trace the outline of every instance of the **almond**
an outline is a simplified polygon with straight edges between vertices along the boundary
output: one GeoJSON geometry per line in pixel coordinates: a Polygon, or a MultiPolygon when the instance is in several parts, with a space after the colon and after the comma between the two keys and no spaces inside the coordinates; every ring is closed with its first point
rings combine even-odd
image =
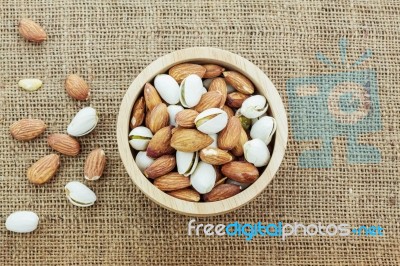
{"type": "Polygon", "coordinates": [[[195,106],[195,110],[200,113],[208,109],[212,108],[219,107],[222,97],[222,96],[219,92],[215,91],[209,91],[202,95],[199,103],[195,106]]]}
{"type": "Polygon", "coordinates": [[[227,113],[229,119],[230,118],[232,117],[235,116],[234,112],[229,106],[225,105],[221,108],[221,109],[227,113]]]}
{"type": "Polygon", "coordinates": [[[161,104],[156,105],[150,114],[149,123],[148,127],[152,132],[153,134],[157,132],[160,129],[169,125],[169,115],[167,110],[167,106],[163,103],[159,103],[161,104]]]}
{"type": "Polygon", "coordinates": [[[249,96],[245,94],[238,92],[233,92],[229,94],[228,93],[226,103],[229,107],[238,109],[241,108],[241,107],[243,103],[249,96]]]}
{"type": "Polygon", "coordinates": [[[223,200],[231,197],[237,194],[241,191],[240,187],[232,184],[220,184],[212,189],[210,192],[204,195],[204,201],[209,202],[211,202],[223,200]]]}
{"type": "Polygon", "coordinates": [[[172,191],[189,187],[190,185],[190,178],[180,174],[177,172],[173,172],[162,176],[155,179],[153,184],[158,188],[163,191],[172,191]]]}
{"type": "Polygon", "coordinates": [[[173,133],[171,140],[171,146],[177,150],[185,152],[194,152],[202,149],[210,145],[214,141],[211,137],[206,134],[202,133],[195,129],[178,129],[173,133]]]}
{"type": "Polygon", "coordinates": [[[200,156],[201,160],[207,163],[214,165],[220,165],[225,164],[233,160],[233,156],[228,152],[217,148],[213,148],[207,147],[209,148],[205,148],[200,151],[200,156]]]}
{"type": "Polygon", "coordinates": [[[33,42],[40,43],[47,39],[47,35],[43,28],[40,25],[33,21],[25,18],[20,20],[19,25],[19,32],[23,38],[24,38],[29,41],[33,42]]]}
{"type": "Polygon", "coordinates": [[[153,110],[155,106],[161,103],[162,103],[162,101],[156,89],[150,83],[146,83],[144,87],[144,98],[146,103],[146,107],[151,111],[153,110]]]}
{"type": "Polygon", "coordinates": [[[238,91],[244,94],[253,94],[254,92],[254,86],[250,80],[243,75],[235,71],[227,71],[223,73],[226,81],[233,87],[238,91]]]}
{"type": "Polygon", "coordinates": [[[217,143],[218,143],[218,147],[225,150],[230,150],[232,149],[238,144],[242,127],[239,118],[238,118],[234,116],[230,118],[229,118],[227,126],[219,133],[217,143]]]}
{"type": "Polygon", "coordinates": [[[106,163],[106,159],[105,152],[100,148],[98,148],[94,150],[87,156],[85,163],[84,170],[84,175],[85,179],[93,181],[94,180],[98,180],[101,176],[103,173],[106,163]]]}
{"type": "Polygon", "coordinates": [[[143,122],[145,117],[145,107],[146,109],[144,97],[140,97],[135,103],[132,110],[132,116],[130,122],[130,128],[132,129],[141,125],[142,125],[143,122]]]}
{"type": "Polygon", "coordinates": [[[221,108],[223,107],[226,101],[227,97],[227,86],[225,80],[222,78],[216,78],[214,79],[213,79],[210,85],[208,90],[209,92],[214,91],[216,91],[220,93],[222,97],[221,98],[220,103],[218,107],[221,108]]]}
{"type": "Polygon", "coordinates": [[[175,151],[174,150],[170,145],[172,134],[172,128],[171,126],[167,126],[157,131],[150,141],[147,147],[147,156],[154,158],[157,158],[163,155],[171,154],[175,151]]]}
{"type": "Polygon", "coordinates": [[[195,126],[195,119],[199,113],[197,111],[189,109],[184,109],[186,110],[183,110],[178,113],[177,114],[175,118],[177,125],[184,128],[194,128],[195,126]]]}
{"type": "Polygon", "coordinates": [[[200,201],[200,194],[196,191],[192,189],[184,188],[186,189],[181,189],[169,192],[166,194],[170,194],[169,195],[179,199],[193,202],[197,202],[200,201]]]}
{"type": "Polygon", "coordinates": [[[222,177],[224,178],[221,178],[217,181],[216,182],[214,186],[215,187],[221,184],[225,183],[225,182],[227,179],[227,177],[222,177]]]}
{"type": "Polygon", "coordinates": [[[202,65],[206,70],[205,74],[204,74],[203,78],[207,79],[208,78],[214,78],[220,76],[225,70],[226,69],[218,65],[214,64],[205,64],[207,65],[202,65]]]}
{"type": "Polygon", "coordinates": [[[48,136],[47,141],[49,146],[53,148],[55,150],[65,155],[71,156],[75,156],[79,154],[80,150],[80,143],[73,137],[66,134],[62,134],[56,133],[48,136]]]}
{"type": "Polygon", "coordinates": [[[147,178],[149,178],[153,179],[164,175],[170,172],[174,169],[176,165],[176,161],[175,156],[171,155],[164,155],[155,160],[149,167],[145,169],[144,174],[147,178]]]}
{"type": "Polygon", "coordinates": [[[71,74],[66,78],[65,83],[65,88],[68,95],[77,100],[84,101],[88,99],[90,94],[90,90],[89,86],[85,80],[79,76],[75,74],[71,74]]]}
{"type": "Polygon", "coordinates": [[[23,119],[13,123],[10,127],[10,132],[14,139],[25,141],[31,140],[35,138],[45,131],[45,130],[47,126],[42,120],[38,119],[23,119]]]}
{"type": "Polygon", "coordinates": [[[60,159],[59,155],[55,154],[52,154],[45,156],[40,159],[31,166],[27,171],[27,176],[28,180],[34,184],[39,185],[43,184],[49,181],[55,174],[60,164],[60,159]]]}
{"type": "Polygon", "coordinates": [[[248,136],[246,132],[242,126],[240,135],[239,140],[236,146],[231,150],[232,154],[238,157],[241,156],[243,156],[244,152],[243,146],[248,140],[248,136]]]}
{"type": "Polygon", "coordinates": [[[207,69],[200,65],[196,64],[187,63],[183,63],[183,64],[176,65],[171,68],[168,73],[171,76],[179,83],[180,83],[188,76],[192,74],[196,74],[197,75],[201,78],[203,77],[207,69]]]}
{"type": "Polygon", "coordinates": [[[222,166],[221,170],[224,175],[229,178],[241,183],[252,183],[257,180],[259,176],[259,172],[257,168],[252,164],[244,161],[232,161],[222,166]]]}

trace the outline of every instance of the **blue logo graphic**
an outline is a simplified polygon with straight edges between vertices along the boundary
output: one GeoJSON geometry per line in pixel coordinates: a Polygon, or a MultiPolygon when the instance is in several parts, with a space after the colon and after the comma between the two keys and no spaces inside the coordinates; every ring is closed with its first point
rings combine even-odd
{"type": "MultiPolygon", "coordinates": [[[[309,141],[320,140],[322,143],[319,150],[308,150],[302,151],[299,157],[299,167],[304,168],[331,168],[333,163],[333,150],[332,143],[334,136],[347,136],[347,160],[349,164],[372,163],[379,163],[381,159],[380,152],[376,147],[359,143],[357,139],[360,134],[380,131],[382,127],[376,74],[375,70],[352,70],[330,74],[289,79],[286,84],[289,102],[291,123],[294,135],[295,141],[309,141]]],[[[339,44],[342,64],[346,64],[346,39],[340,39],[339,44]]],[[[372,52],[368,48],[351,67],[356,67],[372,56],[372,52]]],[[[332,68],[338,67],[322,54],[318,52],[315,58],[332,68]]]]}

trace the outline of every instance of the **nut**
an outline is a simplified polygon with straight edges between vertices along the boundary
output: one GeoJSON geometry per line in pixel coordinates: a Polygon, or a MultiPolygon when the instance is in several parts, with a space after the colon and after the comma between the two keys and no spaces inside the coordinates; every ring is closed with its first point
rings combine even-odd
{"type": "Polygon", "coordinates": [[[153,136],[152,132],[147,128],[142,126],[141,126],[134,128],[129,134],[129,143],[131,147],[137,150],[146,150],[149,143],[153,136]]]}
{"type": "Polygon", "coordinates": [[[221,109],[227,113],[228,119],[234,116],[235,115],[233,111],[229,106],[225,105],[221,108],[221,109]]]}
{"type": "Polygon", "coordinates": [[[213,166],[204,162],[199,162],[198,166],[197,167],[190,177],[190,182],[194,189],[201,194],[204,194],[210,192],[214,186],[214,185],[216,181],[216,174],[215,170],[213,166]]]}
{"type": "Polygon", "coordinates": [[[97,180],[100,178],[103,173],[106,163],[106,158],[105,153],[101,148],[97,148],[90,153],[86,159],[84,169],[84,175],[85,179],[92,181],[97,180]]]}
{"type": "Polygon", "coordinates": [[[239,112],[242,116],[243,115],[248,118],[253,119],[259,117],[264,114],[267,110],[268,108],[268,104],[265,97],[261,95],[254,95],[245,100],[242,105],[239,112]]]}
{"type": "Polygon", "coordinates": [[[158,188],[163,191],[172,191],[189,187],[190,185],[190,181],[189,177],[182,175],[177,172],[172,172],[170,173],[162,176],[155,179],[153,184],[158,188]]]}
{"type": "Polygon", "coordinates": [[[75,156],[79,154],[80,150],[80,143],[74,138],[66,134],[62,134],[56,133],[48,136],[47,141],[49,146],[53,148],[55,150],[65,155],[71,156],[75,156]]]}
{"type": "Polygon", "coordinates": [[[184,63],[182,64],[176,65],[169,69],[169,70],[168,74],[174,78],[178,83],[180,83],[188,76],[194,74],[202,78],[206,72],[206,68],[200,65],[188,63],[184,63]]]}
{"type": "Polygon", "coordinates": [[[79,76],[75,74],[71,74],[66,78],[65,83],[65,88],[68,95],[77,100],[84,101],[88,99],[90,94],[90,90],[89,86],[85,80],[79,76]]]}
{"type": "Polygon", "coordinates": [[[198,130],[204,133],[209,134],[217,133],[224,129],[227,124],[228,120],[227,114],[222,110],[218,108],[211,108],[202,112],[196,117],[195,122],[196,126],[198,130]]]}
{"type": "Polygon", "coordinates": [[[244,154],[246,161],[252,163],[257,167],[261,167],[267,165],[270,159],[270,153],[267,146],[266,146],[265,142],[259,139],[253,139],[251,140],[246,142],[243,146],[244,154]]]}
{"type": "Polygon", "coordinates": [[[253,94],[254,92],[254,87],[251,81],[243,75],[235,71],[227,71],[223,73],[226,81],[230,84],[238,91],[244,94],[253,94]]]}
{"type": "Polygon", "coordinates": [[[229,107],[238,109],[239,107],[240,109],[243,103],[249,96],[245,94],[238,92],[232,92],[227,95],[227,99],[226,103],[229,107]]]}
{"type": "Polygon", "coordinates": [[[31,211],[16,211],[8,216],[5,223],[6,227],[7,230],[18,233],[28,233],[34,231],[38,227],[39,219],[39,218],[36,213],[35,213],[31,211]]]}
{"type": "Polygon", "coordinates": [[[144,174],[147,178],[153,179],[164,175],[170,172],[174,169],[176,165],[176,161],[175,156],[171,155],[164,155],[155,160],[149,167],[145,169],[144,174]]]}
{"type": "Polygon", "coordinates": [[[221,95],[221,99],[219,104],[218,107],[221,108],[223,107],[227,99],[227,86],[225,80],[222,78],[217,78],[213,79],[209,87],[209,92],[216,91],[220,93],[221,95]]]}
{"type": "Polygon", "coordinates": [[[237,194],[241,191],[240,187],[232,184],[220,184],[212,189],[210,192],[204,195],[204,200],[207,202],[211,202],[223,200],[233,196],[237,194]]]}
{"type": "Polygon", "coordinates": [[[47,35],[43,28],[40,25],[33,21],[25,18],[20,20],[19,25],[19,32],[23,38],[24,38],[29,41],[37,43],[40,43],[47,39],[47,35]]]}
{"type": "Polygon", "coordinates": [[[147,156],[146,152],[142,151],[141,151],[137,153],[135,160],[136,164],[140,170],[142,172],[154,162],[154,159],[148,156],[147,156]]]}
{"type": "Polygon", "coordinates": [[[188,176],[193,173],[197,166],[199,159],[198,152],[187,152],[177,151],[176,154],[176,162],[179,175],[180,174],[185,175],[183,176],[188,176]]]}
{"type": "Polygon", "coordinates": [[[159,103],[161,104],[156,105],[152,111],[151,110],[149,121],[149,128],[152,132],[153,134],[155,133],[162,128],[168,126],[169,124],[169,116],[168,112],[167,107],[164,103],[159,103]]]}
{"type": "Polygon", "coordinates": [[[252,183],[257,180],[258,176],[259,178],[259,173],[257,168],[252,164],[248,162],[242,161],[232,161],[222,166],[221,170],[224,175],[229,178],[241,183],[252,183]]]}
{"type": "Polygon", "coordinates": [[[42,133],[44,132],[47,127],[47,126],[42,120],[36,119],[23,119],[13,123],[10,127],[10,132],[13,138],[18,139],[16,140],[26,141],[31,140],[37,137],[42,133]]]}
{"type": "Polygon", "coordinates": [[[144,87],[144,97],[146,104],[147,107],[151,112],[155,106],[161,103],[162,103],[161,99],[157,91],[150,83],[146,83],[144,87]]]}
{"type": "Polygon", "coordinates": [[[179,85],[174,78],[168,75],[164,74],[160,74],[155,77],[154,82],[154,86],[159,94],[163,100],[169,104],[176,104],[179,102],[180,98],[180,89],[179,85]]]}
{"type": "Polygon", "coordinates": [[[200,77],[194,74],[187,76],[182,82],[180,86],[180,101],[183,106],[189,108],[196,106],[199,102],[204,92],[203,90],[203,86],[202,81],[200,77]]]}
{"type": "Polygon", "coordinates": [[[176,126],[176,116],[179,112],[184,110],[184,108],[182,106],[178,105],[169,105],[167,108],[167,109],[169,116],[169,124],[172,126],[176,126]]]}
{"type": "Polygon", "coordinates": [[[253,127],[251,128],[250,135],[253,139],[257,138],[263,140],[267,146],[269,144],[272,138],[272,137],[276,130],[276,121],[273,117],[265,116],[264,116],[254,123],[253,127]]]}
{"type": "Polygon", "coordinates": [[[226,69],[218,65],[212,64],[205,64],[207,65],[202,65],[206,70],[205,75],[204,73],[203,78],[207,79],[210,78],[214,78],[220,76],[225,70],[226,69]]]}
{"type": "Polygon", "coordinates": [[[244,154],[243,145],[248,141],[248,137],[246,132],[242,127],[238,143],[236,145],[231,151],[233,155],[237,156],[237,157],[245,155],[244,154]]]}
{"type": "Polygon", "coordinates": [[[194,152],[206,147],[212,143],[213,139],[209,136],[203,133],[202,133],[195,129],[183,129],[183,128],[175,131],[171,139],[171,146],[179,151],[188,152],[194,152]]]}
{"type": "Polygon", "coordinates": [[[201,96],[200,102],[195,106],[195,110],[200,113],[208,109],[213,108],[219,107],[221,100],[222,96],[219,92],[215,91],[209,91],[201,96]]]}
{"type": "Polygon", "coordinates": [[[131,120],[130,121],[130,128],[132,129],[139,126],[143,123],[145,115],[145,107],[146,109],[144,97],[140,97],[135,103],[133,107],[131,120]]]}
{"type": "Polygon", "coordinates": [[[66,194],[67,199],[74,205],[80,207],[88,207],[94,204],[97,199],[96,194],[89,188],[85,185],[80,182],[76,181],[72,181],[72,182],[67,183],[64,189],[66,194]]]}
{"type": "Polygon", "coordinates": [[[201,160],[207,163],[214,165],[222,165],[229,162],[233,160],[233,156],[228,152],[217,148],[205,148],[200,151],[200,156],[201,160]]]}
{"type": "Polygon", "coordinates": [[[98,117],[94,108],[90,107],[85,107],[78,112],[72,120],[67,129],[67,133],[72,136],[79,137],[87,134],[91,132],[96,126],[98,122],[98,117]]]}
{"type": "Polygon", "coordinates": [[[47,182],[54,176],[60,165],[60,159],[59,155],[55,154],[52,154],[45,156],[40,159],[31,166],[27,171],[27,176],[28,180],[34,184],[39,185],[43,184],[47,182]]]}
{"type": "Polygon", "coordinates": [[[22,88],[27,91],[31,91],[30,92],[38,90],[42,85],[44,83],[39,79],[30,78],[28,79],[23,79],[19,81],[18,86],[22,88]]]}
{"type": "Polygon", "coordinates": [[[181,111],[176,115],[175,119],[178,126],[186,128],[193,128],[195,127],[195,123],[194,122],[199,113],[197,111],[189,109],[186,109],[181,111]]]}
{"type": "Polygon", "coordinates": [[[185,189],[181,189],[169,192],[167,194],[176,198],[187,201],[196,202],[200,201],[200,194],[196,191],[192,189],[186,188],[185,189]]]}
{"type": "Polygon", "coordinates": [[[147,156],[154,158],[157,158],[163,155],[172,154],[175,150],[170,146],[172,134],[172,126],[168,126],[163,128],[156,132],[156,133],[150,141],[147,147],[147,156]]]}
{"type": "Polygon", "coordinates": [[[226,127],[222,130],[218,136],[218,147],[225,150],[230,150],[232,149],[238,144],[242,127],[239,118],[238,118],[234,116],[230,118],[226,127]]]}

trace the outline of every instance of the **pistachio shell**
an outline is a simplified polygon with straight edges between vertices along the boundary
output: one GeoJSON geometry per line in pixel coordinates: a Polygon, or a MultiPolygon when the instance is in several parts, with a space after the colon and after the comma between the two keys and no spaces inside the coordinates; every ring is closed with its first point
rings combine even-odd
{"type": "Polygon", "coordinates": [[[258,117],[262,115],[267,111],[268,105],[264,96],[260,95],[254,95],[245,100],[242,105],[240,109],[240,113],[246,117],[252,119],[258,117]]]}
{"type": "Polygon", "coordinates": [[[250,134],[250,136],[254,139],[260,139],[265,142],[266,146],[267,145],[271,142],[272,137],[276,130],[276,122],[274,118],[269,116],[265,116],[261,118],[256,122],[255,123],[251,129],[250,134]]]}
{"type": "Polygon", "coordinates": [[[143,126],[141,126],[134,128],[129,134],[129,142],[132,148],[136,150],[146,150],[148,144],[153,136],[152,132],[147,128],[143,126]]]}
{"type": "Polygon", "coordinates": [[[199,102],[203,93],[203,85],[202,81],[200,77],[194,74],[192,74],[185,78],[182,82],[180,86],[180,98],[181,104],[185,107],[190,108],[196,106],[199,102]]]}
{"type": "Polygon", "coordinates": [[[175,126],[176,126],[176,119],[175,121],[176,114],[185,109],[182,106],[178,105],[169,105],[167,108],[167,109],[169,116],[169,121],[170,125],[175,126]]]}
{"type": "Polygon", "coordinates": [[[18,86],[28,91],[32,92],[37,90],[42,86],[43,82],[39,79],[31,78],[27,78],[29,79],[23,79],[19,81],[18,86]]]}
{"type": "Polygon", "coordinates": [[[97,199],[97,198],[94,192],[85,185],[80,182],[76,181],[72,181],[65,185],[65,192],[68,199],[73,205],[80,207],[87,207],[93,205],[97,199]]]}
{"type": "Polygon", "coordinates": [[[142,172],[154,162],[154,159],[148,156],[147,155],[145,151],[140,151],[136,156],[135,162],[138,167],[142,172]]]}
{"type": "Polygon", "coordinates": [[[218,108],[211,108],[206,110],[201,113],[196,117],[195,122],[197,129],[202,132],[208,134],[212,134],[217,133],[224,129],[228,122],[228,117],[226,112],[218,108]]]}
{"type": "Polygon", "coordinates": [[[270,159],[270,153],[267,146],[266,145],[263,140],[257,139],[252,139],[254,140],[247,141],[243,146],[245,159],[249,162],[253,164],[257,167],[261,167],[267,165],[270,159]]]}
{"type": "Polygon", "coordinates": [[[177,165],[178,173],[184,175],[184,176],[188,176],[193,173],[193,172],[197,167],[199,155],[198,157],[198,152],[187,152],[177,151],[176,154],[176,161],[177,165]]]}
{"type": "Polygon", "coordinates": [[[36,213],[35,213],[31,211],[16,211],[8,216],[5,223],[6,227],[7,230],[18,233],[28,233],[34,231],[37,227],[39,222],[39,218],[36,213]]]}
{"type": "Polygon", "coordinates": [[[180,90],[179,85],[174,78],[166,74],[160,74],[155,77],[154,82],[154,86],[163,100],[169,104],[177,104],[179,101],[180,94],[180,90]]]}
{"type": "Polygon", "coordinates": [[[213,79],[214,78],[209,78],[204,80],[203,81],[203,86],[207,89],[208,89],[213,79]]]}
{"type": "Polygon", "coordinates": [[[199,162],[198,166],[192,174],[190,178],[191,185],[192,185],[195,190],[201,194],[204,194],[210,192],[214,186],[216,179],[216,174],[215,170],[213,166],[204,162],[199,162]]]}
{"type": "Polygon", "coordinates": [[[85,107],[78,112],[72,120],[67,129],[67,133],[70,135],[77,137],[85,135],[91,132],[96,126],[98,121],[98,117],[94,108],[90,107],[85,107]]]}

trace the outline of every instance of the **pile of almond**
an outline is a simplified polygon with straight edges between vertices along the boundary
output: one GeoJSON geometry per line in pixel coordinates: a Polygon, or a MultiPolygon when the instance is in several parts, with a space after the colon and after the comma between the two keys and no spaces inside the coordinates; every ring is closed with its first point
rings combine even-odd
{"type": "Polygon", "coordinates": [[[256,94],[254,85],[248,78],[236,71],[228,71],[219,65],[211,64],[202,65],[191,63],[184,63],[171,67],[167,74],[159,74],[154,79],[153,84],[146,83],[141,96],[134,103],[130,125],[129,142],[134,151],[136,165],[142,172],[156,187],[172,196],[183,200],[197,202],[202,200],[208,202],[223,200],[239,193],[257,180],[270,158],[269,144],[276,130],[276,122],[274,118],[266,115],[268,104],[264,96],[256,94]]]}

